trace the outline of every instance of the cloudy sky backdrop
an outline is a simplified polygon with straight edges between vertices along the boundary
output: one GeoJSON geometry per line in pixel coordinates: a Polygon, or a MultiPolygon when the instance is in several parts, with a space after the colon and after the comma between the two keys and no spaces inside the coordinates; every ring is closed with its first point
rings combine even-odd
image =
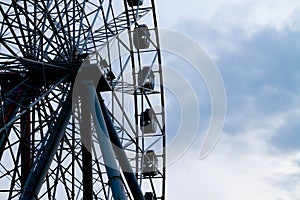
{"type": "MultiPolygon", "coordinates": [[[[293,200],[300,199],[300,105],[300,67],[300,1],[296,0],[250,0],[216,0],[208,1],[200,0],[184,1],[175,0],[171,1],[156,1],[160,28],[174,29],[192,38],[202,46],[215,63],[219,70],[224,82],[227,98],[227,116],[221,139],[212,153],[203,160],[199,160],[199,152],[203,137],[201,131],[191,147],[183,156],[168,168],[167,185],[167,199],[173,200],[192,199],[219,200],[233,200],[237,199],[250,200],[293,200]]],[[[209,114],[204,109],[202,114],[204,120],[209,114]]],[[[176,126],[168,122],[169,130],[176,126]]]]}

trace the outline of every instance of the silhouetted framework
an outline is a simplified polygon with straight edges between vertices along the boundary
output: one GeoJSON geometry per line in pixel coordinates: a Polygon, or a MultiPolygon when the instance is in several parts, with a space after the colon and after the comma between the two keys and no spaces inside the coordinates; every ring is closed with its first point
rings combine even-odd
{"type": "Polygon", "coordinates": [[[154,0],[126,0],[122,1],[102,0],[69,1],[65,0],[9,0],[0,2],[0,199],[82,199],[86,200],[93,199],[127,199],[142,200],[165,199],[165,177],[166,153],[164,148],[166,144],[163,82],[160,49],[154,0]],[[107,53],[101,54],[99,49],[106,49],[107,53]],[[124,36],[114,39],[119,33],[124,36]],[[111,43],[116,44],[112,48],[111,43]]]}

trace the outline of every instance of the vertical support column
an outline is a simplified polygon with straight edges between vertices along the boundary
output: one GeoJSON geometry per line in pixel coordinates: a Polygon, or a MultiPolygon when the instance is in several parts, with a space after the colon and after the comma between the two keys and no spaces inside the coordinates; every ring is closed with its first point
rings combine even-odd
{"type": "Polygon", "coordinates": [[[21,139],[20,143],[21,155],[21,185],[23,190],[24,185],[30,171],[32,164],[31,154],[30,133],[31,132],[30,127],[31,123],[30,122],[30,112],[29,110],[20,118],[21,122],[21,139]]]}
{"type": "Polygon", "coordinates": [[[82,170],[83,180],[82,178],[83,184],[83,199],[90,200],[94,199],[93,198],[93,187],[92,166],[92,161],[91,146],[92,142],[91,129],[91,118],[90,107],[88,103],[87,102],[86,104],[87,100],[86,96],[82,95],[81,98],[81,123],[80,127],[81,131],[82,147],[82,164],[83,168],[82,170]]]}

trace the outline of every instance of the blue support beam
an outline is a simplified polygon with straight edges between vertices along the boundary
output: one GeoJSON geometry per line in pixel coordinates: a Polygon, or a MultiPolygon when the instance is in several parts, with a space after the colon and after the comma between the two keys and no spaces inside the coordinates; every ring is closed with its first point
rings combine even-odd
{"type": "Polygon", "coordinates": [[[91,106],[91,112],[98,137],[99,142],[101,151],[103,156],[108,177],[110,186],[115,200],[128,200],[126,195],[121,177],[116,160],[112,145],[110,140],[105,121],[103,116],[101,107],[98,100],[96,90],[93,81],[88,81],[84,83],[86,87],[87,95],[89,104],[95,106],[91,106]]]}
{"type": "Polygon", "coordinates": [[[133,171],[129,161],[125,152],[122,144],[118,136],[108,111],[100,94],[98,92],[98,97],[105,121],[108,131],[111,140],[113,144],[113,148],[120,165],[127,183],[135,200],[144,200],[144,197],[140,187],[133,171]]]}

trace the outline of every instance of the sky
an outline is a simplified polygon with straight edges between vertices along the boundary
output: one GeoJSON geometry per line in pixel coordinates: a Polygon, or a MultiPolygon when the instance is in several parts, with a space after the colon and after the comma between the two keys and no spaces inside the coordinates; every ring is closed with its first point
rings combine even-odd
{"type": "MultiPolygon", "coordinates": [[[[296,0],[288,0],[284,1],[276,0],[216,0],[210,1],[194,0],[184,4],[178,0],[156,2],[160,28],[175,30],[191,38],[203,48],[215,64],[223,80],[226,93],[226,104],[227,108],[225,122],[221,137],[216,146],[209,156],[204,159],[199,159],[199,154],[207,122],[210,116],[209,108],[208,93],[203,82],[194,88],[199,101],[201,119],[198,134],[187,151],[183,151],[181,157],[169,164],[167,171],[167,199],[177,200],[186,199],[227,200],[241,199],[246,200],[293,200],[300,199],[300,126],[298,122],[300,118],[300,96],[298,84],[300,80],[300,16],[300,2],[296,0]]],[[[169,137],[175,138],[180,125],[171,122],[170,113],[167,123],[169,137]]],[[[176,100],[167,104],[167,111],[175,112],[176,100]]],[[[165,59],[164,65],[178,67],[169,59],[165,59]]],[[[166,97],[175,98],[181,94],[172,94],[167,92],[166,97]]],[[[183,74],[185,65],[181,63],[183,74]]],[[[180,120],[180,113],[175,115],[180,120]]],[[[181,107],[188,106],[182,102],[181,107]]]]}

